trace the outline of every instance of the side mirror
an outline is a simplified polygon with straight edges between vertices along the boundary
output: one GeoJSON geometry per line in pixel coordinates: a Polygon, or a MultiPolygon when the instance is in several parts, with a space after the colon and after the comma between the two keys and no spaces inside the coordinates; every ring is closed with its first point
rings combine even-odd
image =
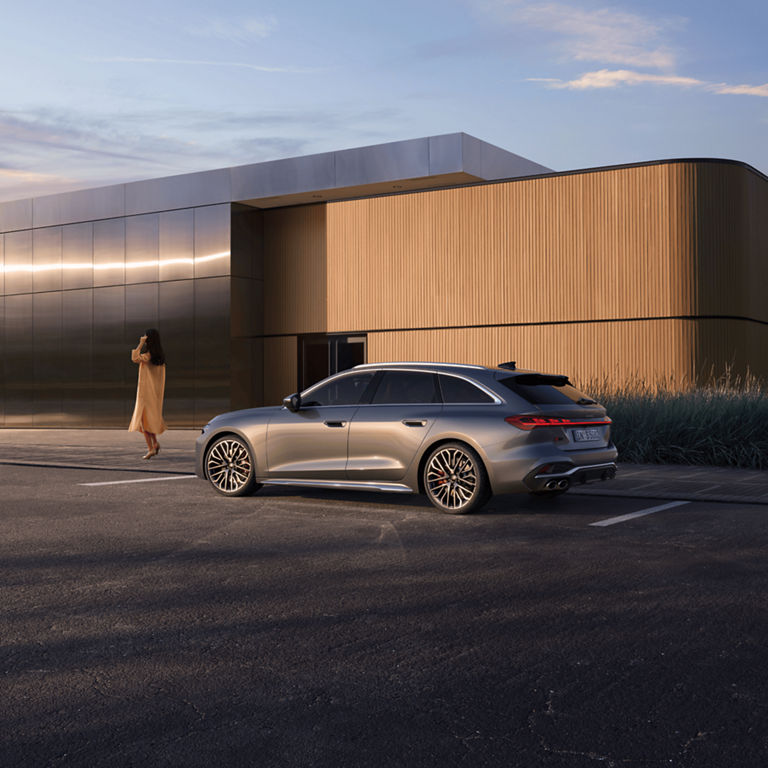
{"type": "Polygon", "coordinates": [[[301,394],[295,393],[283,399],[283,405],[289,410],[293,412],[297,412],[301,407],[301,394]]]}

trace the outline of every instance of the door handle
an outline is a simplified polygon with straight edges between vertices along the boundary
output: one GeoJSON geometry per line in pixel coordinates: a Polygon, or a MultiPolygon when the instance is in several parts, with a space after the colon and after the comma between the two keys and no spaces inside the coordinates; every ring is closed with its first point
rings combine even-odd
{"type": "Polygon", "coordinates": [[[347,422],[345,421],[325,421],[324,424],[329,427],[340,428],[341,428],[345,427],[347,422]]]}
{"type": "Polygon", "coordinates": [[[413,420],[405,419],[401,421],[405,425],[411,427],[422,427],[426,426],[426,420],[413,420]]]}

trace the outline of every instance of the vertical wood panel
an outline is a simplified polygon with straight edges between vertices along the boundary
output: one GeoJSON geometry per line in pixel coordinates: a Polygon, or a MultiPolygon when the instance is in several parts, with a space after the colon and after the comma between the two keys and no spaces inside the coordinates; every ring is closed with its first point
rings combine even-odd
{"type": "Polygon", "coordinates": [[[582,379],[610,378],[623,384],[640,375],[646,380],[689,380],[696,374],[734,361],[768,377],[764,329],[746,322],[677,320],[410,332],[423,327],[561,322],[723,314],[768,320],[768,183],[756,174],[734,163],[669,163],[356,200],[268,212],[266,308],[268,333],[370,331],[369,359],[433,359],[494,364],[509,358],[541,370],[563,370],[582,379]],[[397,334],[374,332],[402,328],[397,334]]]}
{"type": "Polygon", "coordinates": [[[328,322],[330,330],[415,327],[687,314],[690,310],[691,223],[692,183],[686,164],[630,168],[336,203],[328,205],[328,273],[335,277],[328,285],[328,322]]]}
{"type": "MultiPolygon", "coordinates": [[[[743,317],[768,323],[768,184],[756,174],[741,165],[708,163],[699,165],[697,190],[699,218],[697,222],[698,252],[697,286],[699,313],[743,317]]],[[[720,374],[727,365],[735,375],[743,375],[748,371],[768,379],[768,355],[766,351],[768,327],[743,321],[719,320],[702,322],[702,333],[697,350],[697,368],[706,374],[713,368],[720,374]]]]}
{"type": "Polygon", "coordinates": [[[326,216],[325,204],[264,211],[264,301],[265,333],[300,333],[323,332],[327,327],[326,216]]]}
{"type": "Polygon", "coordinates": [[[659,320],[640,322],[584,324],[384,333],[371,334],[368,339],[369,361],[373,362],[397,359],[456,362],[494,366],[501,362],[515,360],[519,367],[569,375],[574,382],[606,381],[616,385],[632,384],[637,381],[655,382],[673,380],[681,384],[690,383],[692,374],[690,351],[695,329],[695,321],[681,320],[659,320]]]}

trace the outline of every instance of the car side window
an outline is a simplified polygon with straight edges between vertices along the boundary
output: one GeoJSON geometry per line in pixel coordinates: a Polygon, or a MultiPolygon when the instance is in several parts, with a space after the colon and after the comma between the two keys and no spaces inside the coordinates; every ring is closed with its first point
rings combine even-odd
{"type": "Polygon", "coordinates": [[[373,398],[370,404],[412,404],[435,403],[441,402],[439,393],[436,386],[436,377],[433,373],[425,372],[395,371],[385,371],[382,376],[373,398]]]}
{"type": "Polygon", "coordinates": [[[494,402],[494,398],[475,385],[465,379],[446,375],[440,375],[439,379],[443,400],[446,403],[461,404],[494,402]]]}
{"type": "Polygon", "coordinates": [[[343,405],[355,405],[359,403],[375,373],[369,371],[334,378],[317,388],[310,391],[302,401],[302,406],[313,407],[343,405]]]}

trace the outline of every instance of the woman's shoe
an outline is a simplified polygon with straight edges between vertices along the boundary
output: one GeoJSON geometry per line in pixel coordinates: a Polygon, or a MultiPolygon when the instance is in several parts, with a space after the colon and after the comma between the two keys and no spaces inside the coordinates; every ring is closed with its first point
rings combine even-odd
{"type": "Polygon", "coordinates": [[[148,460],[155,456],[157,452],[157,450],[150,450],[142,457],[144,460],[148,460]]]}
{"type": "Polygon", "coordinates": [[[159,444],[156,444],[154,450],[154,455],[156,455],[159,453],[160,449],[160,448],[159,444]]]}

